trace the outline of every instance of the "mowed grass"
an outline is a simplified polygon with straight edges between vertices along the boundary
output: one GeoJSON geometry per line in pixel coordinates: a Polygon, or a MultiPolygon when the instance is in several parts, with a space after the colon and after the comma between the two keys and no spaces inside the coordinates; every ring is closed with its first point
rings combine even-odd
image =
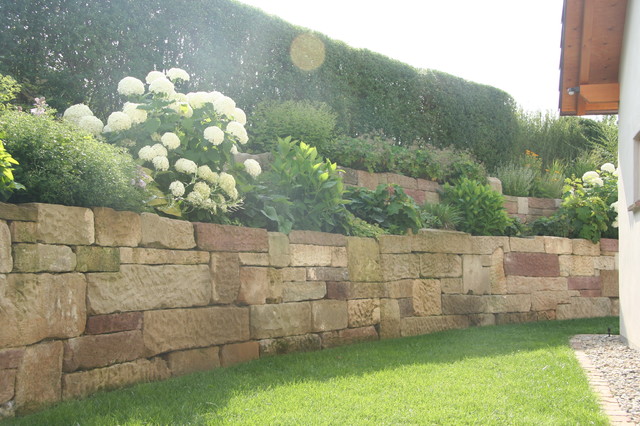
{"type": "Polygon", "coordinates": [[[571,335],[588,333],[618,332],[618,318],[593,319],[545,322],[454,330],[423,336],[366,343],[310,353],[293,354],[263,359],[232,367],[194,374],[162,382],[142,384],[116,391],[101,393],[80,401],[69,401],[42,412],[9,420],[1,424],[41,425],[242,424],[286,424],[319,425],[387,424],[568,425],[608,424],[568,343],[571,335]]]}

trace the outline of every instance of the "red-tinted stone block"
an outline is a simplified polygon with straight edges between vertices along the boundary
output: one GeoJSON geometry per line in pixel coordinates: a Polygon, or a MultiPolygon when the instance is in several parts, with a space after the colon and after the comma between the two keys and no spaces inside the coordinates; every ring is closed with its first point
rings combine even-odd
{"type": "Polygon", "coordinates": [[[580,290],[580,295],[583,297],[601,297],[602,293],[601,290],[580,290]]]}
{"type": "Polygon", "coordinates": [[[259,358],[259,343],[255,341],[226,345],[221,348],[220,355],[221,365],[225,367],[236,364],[253,360],[259,358]]]}
{"type": "Polygon", "coordinates": [[[14,395],[15,385],[16,369],[12,369],[10,370],[0,370],[0,405],[12,399],[14,395]]]}
{"type": "Polygon", "coordinates": [[[84,370],[94,368],[107,366],[116,363],[120,363],[137,359],[143,357],[144,347],[142,336],[142,332],[137,330],[111,334],[83,336],[67,340],[64,344],[63,372],[72,372],[80,369],[84,370]]]}
{"type": "Polygon", "coordinates": [[[600,240],[600,246],[601,252],[618,252],[619,250],[619,240],[615,239],[612,239],[604,238],[600,240]]]}
{"type": "Polygon", "coordinates": [[[424,203],[426,199],[426,195],[425,191],[421,190],[413,189],[404,189],[405,193],[409,196],[413,198],[417,204],[422,204],[424,203]]]}
{"type": "Polygon", "coordinates": [[[575,277],[568,277],[568,290],[596,290],[600,291],[602,287],[601,284],[601,277],[597,276],[579,276],[575,277]]]}
{"type": "Polygon", "coordinates": [[[555,209],[556,207],[554,199],[529,197],[528,200],[528,204],[529,208],[540,209],[555,209]]]}
{"type": "Polygon", "coordinates": [[[193,223],[194,227],[197,246],[200,249],[210,251],[239,252],[268,252],[269,245],[268,234],[267,230],[263,229],[204,223],[193,223]]]}
{"type": "Polygon", "coordinates": [[[126,313],[122,313],[102,315],[88,317],[86,326],[85,333],[90,335],[135,330],[142,328],[143,314],[142,312],[128,312],[126,313]]]}
{"type": "Polygon", "coordinates": [[[326,282],[327,292],[327,299],[342,300],[347,300],[349,293],[350,288],[349,287],[349,282],[326,282]]]}
{"type": "Polygon", "coordinates": [[[19,349],[8,349],[0,351],[0,370],[5,369],[13,369],[18,368],[24,354],[24,347],[19,349]]]}
{"type": "Polygon", "coordinates": [[[504,254],[504,269],[506,275],[528,276],[539,277],[556,277],[560,275],[559,257],[555,254],[539,253],[513,252],[504,254]]]}

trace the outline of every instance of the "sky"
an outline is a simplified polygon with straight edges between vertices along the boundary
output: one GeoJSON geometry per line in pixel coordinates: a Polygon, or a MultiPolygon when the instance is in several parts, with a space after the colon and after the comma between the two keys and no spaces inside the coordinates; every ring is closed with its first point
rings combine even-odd
{"type": "Polygon", "coordinates": [[[439,70],[472,81],[497,87],[507,92],[527,111],[551,111],[557,114],[558,98],[562,8],[563,0],[303,0],[239,0],[285,20],[290,23],[316,31],[356,48],[365,48],[419,68],[439,70]]]}

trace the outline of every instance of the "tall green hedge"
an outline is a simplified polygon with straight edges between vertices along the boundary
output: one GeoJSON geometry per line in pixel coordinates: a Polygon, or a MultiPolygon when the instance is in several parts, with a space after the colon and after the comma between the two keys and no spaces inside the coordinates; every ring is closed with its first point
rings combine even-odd
{"type": "Polygon", "coordinates": [[[337,128],[352,137],[379,129],[402,145],[414,142],[469,149],[491,169],[496,160],[495,152],[510,152],[517,126],[514,102],[509,95],[495,88],[472,83],[441,72],[420,70],[367,50],[351,48],[343,43],[318,35],[326,44],[326,60],[318,70],[308,72],[298,69],[290,62],[289,51],[292,40],[305,30],[231,0],[0,0],[0,74],[8,74],[17,79],[31,96],[46,96],[49,104],[61,110],[73,103],[88,102],[96,114],[103,117],[119,103],[114,89],[120,79],[128,75],[142,78],[152,69],[177,66],[185,69],[196,78],[190,82],[190,90],[214,88],[230,96],[249,113],[256,104],[265,100],[307,100],[327,102],[338,115],[337,128]]]}

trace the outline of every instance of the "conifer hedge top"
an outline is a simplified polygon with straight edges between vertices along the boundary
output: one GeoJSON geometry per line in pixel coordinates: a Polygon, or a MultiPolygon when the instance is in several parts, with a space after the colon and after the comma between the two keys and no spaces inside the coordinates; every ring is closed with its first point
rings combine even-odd
{"type": "MultiPolygon", "coordinates": [[[[292,40],[306,30],[230,0],[147,0],[143,2],[130,0],[24,0],[19,2],[0,0],[0,74],[9,74],[25,85],[31,96],[45,95],[49,103],[60,110],[78,102],[88,102],[99,117],[116,107],[112,88],[126,75],[143,78],[149,70],[170,62],[201,78],[190,82],[190,90],[197,90],[200,86],[215,87],[232,97],[249,113],[258,102],[271,99],[313,100],[326,102],[336,111],[340,130],[352,136],[378,130],[402,144],[415,142],[469,149],[490,167],[495,163],[495,152],[509,152],[517,127],[514,101],[507,93],[492,87],[476,84],[438,71],[420,70],[367,50],[351,48],[343,43],[317,35],[325,43],[326,55],[324,65],[313,71],[302,71],[292,64],[289,53],[292,40]]],[[[411,40],[416,49],[438,40],[411,40]]]]}

